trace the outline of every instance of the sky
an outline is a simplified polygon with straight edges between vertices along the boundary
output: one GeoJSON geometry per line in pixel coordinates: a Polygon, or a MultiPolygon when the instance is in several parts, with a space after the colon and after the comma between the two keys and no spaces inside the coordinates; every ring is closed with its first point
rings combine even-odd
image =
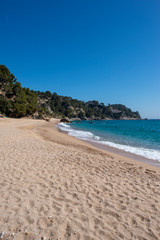
{"type": "Polygon", "coordinates": [[[142,117],[155,118],[160,118],[160,0],[154,0],[66,0],[6,0],[4,1],[0,0],[0,64],[4,64],[17,78],[23,86],[35,90],[56,92],[58,94],[72,97],[84,101],[93,100],[97,100],[106,104],[123,104],[135,111],[139,111],[142,117]]]}

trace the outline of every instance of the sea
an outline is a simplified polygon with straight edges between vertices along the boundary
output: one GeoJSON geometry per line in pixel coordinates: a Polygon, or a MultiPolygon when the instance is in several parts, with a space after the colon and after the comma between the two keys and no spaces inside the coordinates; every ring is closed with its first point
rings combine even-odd
{"type": "Polygon", "coordinates": [[[61,130],[66,132],[70,135],[82,140],[97,144],[99,146],[103,146],[103,148],[106,146],[121,150],[153,161],[158,162],[160,167],[160,120],[98,120],[92,121],[74,121],[71,123],[61,123],[57,125],[61,130]]]}

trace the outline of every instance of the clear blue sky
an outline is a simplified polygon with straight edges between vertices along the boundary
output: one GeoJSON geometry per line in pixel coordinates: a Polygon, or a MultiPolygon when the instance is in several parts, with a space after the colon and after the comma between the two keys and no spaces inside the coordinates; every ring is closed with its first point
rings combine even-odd
{"type": "Polygon", "coordinates": [[[0,0],[0,64],[5,64],[23,85],[32,89],[44,91],[49,90],[53,92],[86,101],[95,99],[106,104],[119,103],[124,104],[133,110],[137,110],[141,113],[142,117],[156,118],[160,118],[160,0],[63,0],[6,0],[4,1],[0,0]]]}

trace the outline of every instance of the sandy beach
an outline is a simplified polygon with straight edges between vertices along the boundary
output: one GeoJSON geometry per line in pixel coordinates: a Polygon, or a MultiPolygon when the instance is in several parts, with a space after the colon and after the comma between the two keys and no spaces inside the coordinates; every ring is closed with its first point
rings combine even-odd
{"type": "Polygon", "coordinates": [[[88,143],[78,140],[61,132],[53,125],[58,121],[54,119],[50,122],[46,122],[42,120],[22,119],[0,119],[0,239],[33,240],[47,240],[51,239],[56,240],[76,240],[80,239],[87,240],[109,240],[134,239],[145,240],[160,239],[160,169],[116,154],[107,152],[96,148],[88,143]]]}

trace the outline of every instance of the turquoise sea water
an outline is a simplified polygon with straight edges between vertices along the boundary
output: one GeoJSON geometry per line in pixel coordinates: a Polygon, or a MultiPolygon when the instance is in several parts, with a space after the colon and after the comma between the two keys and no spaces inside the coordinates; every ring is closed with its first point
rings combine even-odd
{"type": "Polygon", "coordinates": [[[160,161],[160,120],[102,120],[100,121],[94,121],[91,123],[88,121],[82,121],[79,123],[75,121],[70,124],[66,124],[62,123],[59,124],[59,128],[62,130],[67,131],[69,135],[73,136],[80,139],[89,141],[113,147],[132,153],[154,160],[160,161]]]}

